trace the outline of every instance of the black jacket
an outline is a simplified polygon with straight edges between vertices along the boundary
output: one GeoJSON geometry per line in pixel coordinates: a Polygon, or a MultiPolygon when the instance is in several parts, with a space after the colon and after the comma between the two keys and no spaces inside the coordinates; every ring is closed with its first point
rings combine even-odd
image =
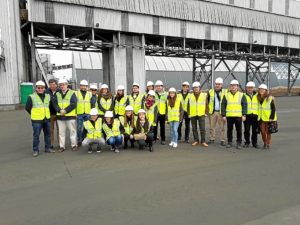
{"type": "Polygon", "coordinates": [[[49,106],[50,110],[50,114],[52,115],[56,115],[56,111],[54,105],[53,106],[53,101],[55,97],[55,95],[58,90],[58,88],[54,93],[49,89],[50,88],[46,89],[45,93],[49,94],[50,96],[51,101],[50,102],[50,108],[49,106]]]}

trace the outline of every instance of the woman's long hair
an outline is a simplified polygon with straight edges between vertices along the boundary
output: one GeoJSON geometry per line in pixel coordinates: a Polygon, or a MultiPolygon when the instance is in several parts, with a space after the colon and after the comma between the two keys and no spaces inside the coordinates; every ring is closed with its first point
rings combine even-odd
{"type": "MultiPolygon", "coordinates": [[[[140,122],[140,118],[138,118],[137,121],[136,129],[136,133],[141,133],[142,131],[142,127],[140,122]]],[[[147,118],[145,117],[144,131],[146,131],[146,133],[149,129],[149,122],[147,118]]]]}
{"type": "Polygon", "coordinates": [[[134,127],[134,116],[133,112],[129,121],[126,115],[126,113],[124,117],[125,117],[124,120],[124,127],[127,127],[128,126],[128,122],[130,121],[130,125],[133,129],[134,127]]]}
{"type": "Polygon", "coordinates": [[[175,95],[172,99],[169,94],[167,98],[169,106],[172,108],[175,106],[176,99],[177,97],[177,93],[175,93],[175,95]]]}
{"type": "Polygon", "coordinates": [[[263,96],[259,93],[259,90],[257,96],[259,102],[262,103],[263,103],[264,100],[269,98],[270,96],[270,94],[268,90],[267,90],[263,96]]]}

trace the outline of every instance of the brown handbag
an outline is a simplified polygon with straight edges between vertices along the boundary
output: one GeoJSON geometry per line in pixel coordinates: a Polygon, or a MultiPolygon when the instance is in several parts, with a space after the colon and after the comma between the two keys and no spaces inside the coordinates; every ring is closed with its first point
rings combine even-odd
{"type": "Polygon", "coordinates": [[[146,137],[145,133],[140,133],[138,134],[134,134],[133,137],[134,135],[134,140],[145,140],[146,138],[146,137]]]}

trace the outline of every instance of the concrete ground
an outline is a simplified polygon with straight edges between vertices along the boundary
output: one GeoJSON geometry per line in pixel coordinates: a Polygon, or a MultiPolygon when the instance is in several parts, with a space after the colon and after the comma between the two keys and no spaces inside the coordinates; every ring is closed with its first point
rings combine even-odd
{"type": "Polygon", "coordinates": [[[89,155],[82,149],[78,152],[67,151],[63,153],[41,154],[37,159],[31,156],[32,131],[28,115],[23,111],[0,112],[0,225],[81,225],[85,224],[124,225],[234,225],[242,224],[247,225],[300,225],[300,160],[299,139],[300,122],[299,118],[300,108],[300,98],[296,97],[284,98],[277,98],[277,106],[279,113],[280,133],[273,135],[273,145],[271,150],[244,149],[240,151],[228,151],[217,144],[211,145],[206,149],[199,147],[192,148],[190,145],[181,143],[178,149],[172,150],[166,146],[156,145],[154,154],[146,151],[128,150],[115,154],[108,150],[101,153],[89,155]]]}

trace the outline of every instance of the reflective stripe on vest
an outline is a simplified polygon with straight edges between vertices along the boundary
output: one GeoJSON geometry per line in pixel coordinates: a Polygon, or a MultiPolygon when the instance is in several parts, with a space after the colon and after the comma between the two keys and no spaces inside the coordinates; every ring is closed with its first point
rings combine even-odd
{"type": "Polygon", "coordinates": [[[103,119],[99,118],[95,121],[95,128],[93,125],[90,120],[84,122],[84,126],[87,131],[87,133],[86,137],[90,139],[97,139],[102,138],[102,120],[103,119]]]}
{"type": "Polygon", "coordinates": [[[137,97],[134,99],[132,95],[129,95],[129,104],[133,107],[134,111],[134,114],[137,115],[139,110],[140,110],[142,105],[142,101],[143,95],[139,93],[137,97]]]}
{"type": "Polygon", "coordinates": [[[124,115],[125,113],[125,109],[126,107],[127,97],[125,96],[119,101],[118,102],[116,98],[114,108],[115,115],[124,115]]]}
{"type": "Polygon", "coordinates": [[[49,108],[50,102],[50,96],[49,94],[45,94],[44,100],[43,102],[39,95],[35,92],[34,93],[30,95],[30,96],[32,100],[31,119],[31,120],[36,121],[45,119],[50,119],[50,112],[49,108]]]}
{"type": "Polygon", "coordinates": [[[245,94],[245,96],[247,100],[247,115],[254,114],[254,115],[258,115],[258,101],[257,94],[253,95],[252,98],[252,100],[249,95],[245,94]]]}
{"type": "MultiPolygon", "coordinates": [[[[105,98],[101,97],[100,100],[99,104],[100,102],[100,104],[106,111],[109,110],[112,104],[112,98],[110,98],[106,100],[105,98]]],[[[98,112],[99,110],[99,115],[103,115],[106,113],[104,112],[98,107],[99,108],[98,112]]]]}
{"type": "Polygon", "coordinates": [[[243,95],[244,94],[240,92],[236,92],[234,95],[230,92],[229,91],[226,95],[227,102],[226,113],[226,117],[242,117],[242,107],[241,103],[243,95]]]}
{"type": "Polygon", "coordinates": [[[87,91],[84,100],[81,92],[80,90],[76,92],[77,100],[77,114],[81,115],[84,114],[89,114],[91,109],[91,103],[90,103],[92,95],[91,93],[87,91]]]}
{"type": "Polygon", "coordinates": [[[194,93],[191,93],[189,96],[190,113],[190,117],[201,116],[205,115],[206,105],[207,97],[207,93],[203,93],[201,92],[198,98],[198,100],[196,100],[194,93]]]}
{"type": "MultiPolygon", "coordinates": [[[[215,91],[214,89],[210,89],[209,92],[209,97],[210,95],[209,102],[209,114],[213,114],[214,110],[215,98],[215,91]]],[[[222,89],[220,99],[220,113],[221,111],[221,104],[222,100],[225,95],[227,91],[227,89],[222,89]]]]}
{"type": "Polygon", "coordinates": [[[168,106],[168,114],[167,119],[168,117],[168,122],[177,121],[179,122],[180,120],[180,108],[181,100],[180,96],[179,98],[177,97],[175,102],[174,107],[170,107],[169,103],[167,104],[168,106]]]}
{"type": "Polygon", "coordinates": [[[108,127],[108,126],[105,122],[103,125],[103,129],[106,135],[106,139],[107,141],[110,137],[119,136],[121,134],[120,131],[120,121],[118,119],[114,119],[114,123],[113,124],[112,129],[108,127]]]}
{"type": "MultiPolygon", "coordinates": [[[[62,109],[66,109],[70,104],[70,101],[72,96],[74,92],[73,91],[69,89],[67,92],[67,94],[63,97],[65,98],[63,98],[61,93],[59,92],[56,93],[57,97],[58,106],[62,109]]],[[[67,116],[76,116],[76,109],[73,109],[73,110],[65,115],[65,116],[69,117],[67,116]]],[[[60,116],[60,114],[58,111],[57,115],[60,116]]]]}
{"type": "MultiPolygon", "coordinates": [[[[258,120],[262,120],[264,122],[268,122],[270,121],[271,111],[271,103],[273,99],[273,97],[271,96],[267,99],[268,98],[264,99],[264,100],[262,104],[259,104],[259,108],[258,106],[259,112],[259,116],[258,120]]],[[[275,114],[274,121],[277,121],[277,114],[275,111],[275,114]]]]}
{"type": "Polygon", "coordinates": [[[159,95],[160,94],[156,93],[156,100],[158,108],[158,113],[161,115],[165,115],[166,113],[166,108],[167,96],[167,92],[163,92],[163,93],[159,95]]]}

